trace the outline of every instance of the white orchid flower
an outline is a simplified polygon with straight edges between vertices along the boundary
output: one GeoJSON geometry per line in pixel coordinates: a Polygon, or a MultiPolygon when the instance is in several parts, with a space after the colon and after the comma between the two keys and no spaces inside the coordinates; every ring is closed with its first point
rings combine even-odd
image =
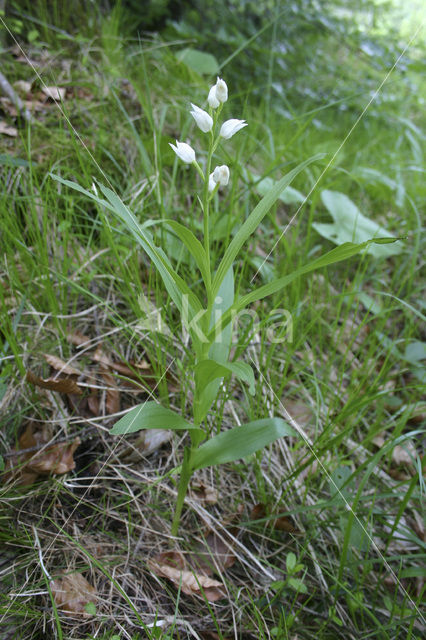
{"type": "Polygon", "coordinates": [[[223,123],[220,132],[220,136],[225,139],[229,139],[236,133],[248,124],[244,121],[246,120],[233,119],[229,119],[223,123]]]}
{"type": "Polygon", "coordinates": [[[176,146],[169,142],[169,144],[176,154],[182,161],[186,163],[191,164],[195,161],[195,152],[193,148],[187,143],[179,142],[176,139],[176,146]]]}
{"type": "Polygon", "coordinates": [[[214,109],[216,109],[220,104],[220,103],[216,96],[216,85],[213,85],[210,89],[208,96],[208,102],[210,107],[214,109]]]}
{"type": "Polygon", "coordinates": [[[215,90],[217,100],[222,103],[226,102],[228,98],[228,89],[226,84],[224,80],[218,77],[217,76],[216,88],[216,92],[215,90]]]}
{"type": "Polygon", "coordinates": [[[216,188],[217,183],[214,179],[214,172],[212,172],[209,176],[208,187],[208,191],[211,192],[216,188]]]}
{"type": "Polygon", "coordinates": [[[217,183],[218,183],[222,186],[227,186],[229,181],[230,173],[228,166],[224,165],[220,166],[217,166],[214,171],[212,175],[213,175],[213,180],[217,183]]]}
{"type": "Polygon", "coordinates": [[[191,103],[192,110],[190,112],[199,128],[206,133],[212,130],[213,124],[213,120],[211,116],[207,112],[195,105],[191,103]]]}

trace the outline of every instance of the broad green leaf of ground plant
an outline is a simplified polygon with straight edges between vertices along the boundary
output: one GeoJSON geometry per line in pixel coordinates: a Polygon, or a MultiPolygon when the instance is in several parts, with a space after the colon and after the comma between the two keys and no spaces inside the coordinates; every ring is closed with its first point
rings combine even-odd
{"type": "Polygon", "coordinates": [[[281,437],[297,435],[293,428],[280,418],[267,418],[248,423],[219,434],[210,439],[198,448],[191,460],[193,470],[234,461],[248,456],[265,447],[281,437]]]}
{"type": "MultiPolygon", "coordinates": [[[[353,242],[360,243],[372,238],[379,237],[394,237],[388,231],[362,214],[356,205],[344,194],[329,190],[324,190],[321,194],[322,200],[332,217],[334,221],[333,223],[313,223],[314,229],[324,237],[330,240],[334,243],[340,245],[346,242],[353,242]]],[[[398,242],[392,245],[383,246],[371,245],[368,247],[367,252],[376,258],[393,256],[400,253],[402,249],[401,244],[398,242]]]]}
{"type": "Polygon", "coordinates": [[[211,54],[196,49],[186,48],[177,53],[176,57],[187,66],[187,67],[201,75],[206,74],[215,76],[219,71],[219,66],[215,57],[211,54]]]}
{"type": "Polygon", "coordinates": [[[176,413],[169,409],[165,408],[153,401],[148,401],[133,408],[114,425],[110,432],[112,435],[119,435],[132,433],[144,429],[160,429],[183,430],[195,430],[200,431],[197,427],[185,420],[181,415],[176,413]]]}
{"type": "MultiPolygon", "coordinates": [[[[288,185],[282,192],[279,196],[278,199],[285,204],[299,204],[305,202],[305,196],[299,191],[288,185]]],[[[258,176],[254,174],[251,174],[254,180],[260,180],[254,187],[256,191],[259,195],[264,196],[273,188],[276,183],[277,182],[270,177],[267,177],[262,179],[258,176]]]]}
{"type": "Polygon", "coordinates": [[[217,393],[217,385],[211,384],[217,380],[233,374],[240,379],[249,385],[249,392],[254,396],[255,380],[253,370],[248,363],[240,362],[228,362],[221,364],[213,360],[207,359],[197,363],[195,367],[195,381],[197,392],[194,402],[194,417],[196,424],[205,419],[207,412],[215,398],[217,393]]]}
{"type": "MultiPolygon", "coordinates": [[[[347,259],[357,254],[367,247],[372,243],[384,244],[396,242],[396,238],[377,238],[360,244],[356,244],[348,242],[340,246],[289,274],[260,287],[238,299],[226,313],[224,313],[221,319],[221,327],[227,326],[238,312],[254,302],[273,294],[281,290],[300,276],[318,269],[347,259]]],[[[218,331],[217,327],[212,331],[218,331]]]]}
{"type": "Polygon", "coordinates": [[[274,184],[272,188],[260,201],[236,234],[226,250],[213,280],[213,296],[216,296],[223,279],[228,270],[233,263],[244,243],[256,229],[262,220],[287,186],[291,183],[295,176],[312,163],[323,157],[323,154],[318,154],[303,162],[274,184]]]}

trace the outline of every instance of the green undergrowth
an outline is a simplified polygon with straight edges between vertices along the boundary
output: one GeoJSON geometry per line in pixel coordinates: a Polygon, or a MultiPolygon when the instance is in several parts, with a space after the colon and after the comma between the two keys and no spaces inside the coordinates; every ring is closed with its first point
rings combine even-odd
{"type": "MultiPolygon", "coordinates": [[[[423,81],[415,64],[394,71],[369,107],[365,108],[393,61],[384,69],[353,48],[323,40],[320,72],[304,71],[313,91],[286,90],[286,72],[274,58],[260,92],[256,83],[260,72],[239,80],[239,55],[262,56],[250,41],[219,73],[233,79],[236,97],[225,106],[225,116],[247,119],[246,136],[233,139],[216,157],[231,168],[231,181],[212,206],[212,261],[216,261],[259,198],[262,178],[278,179],[308,157],[321,152],[325,158],[298,175],[291,186],[304,196],[280,201],[265,218],[235,269],[236,290],[245,295],[257,283],[280,277],[333,248],[333,242],[319,234],[314,225],[331,222],[321,194],[325,190],[346,194],[363,214],[402,240],[400,253],[388,257],[366,254],[297,280],[241,318],[234,350],[255,368],[256,388],[253,396],[235,379],[222,387],[211,424],[213,430],[275,414],[297,422],[307,438],[286,439],[245,460],[198,472],[196,481],[217,490],[220,499],[211,506],[192,500],[185,510],[179,538],[174,547],[169,535],[177,488],[172,469],[178,462],[179,435],[149,454],[129,457],[128,449],[137,450],[136,437],[114,438],[108,433],[114,422],[105,405],[108,386],[92,356],[99,345],[115,363],[149,362],[150,377],[120,393],[120,411],[149,398],[190,413],[193,382],[187,375],[189,353],[186,333],[147,257],[136,249],[126,229],[81,195],[50,179],[50,172],[95,191],[101,183],[115,190],[141,221],[172,217],[201,232],[196,199],[197,176],[178,162],[168,144],[178,138],[197,144],[200,135],[188,114],[189,100],[201,106],[214,76],[198,74],[175,55],[191,44],[182,37],[171,42],[158,35],[124,35],[119,9],[108,15],[94,9],[76,37],[71,37],[77,18],[53,12],[50,18],[34,10],[31,26],[39,31],[29,39],[28,22],[18,38],[34,69],[6,50],[2,70],[10,81],[31,80],[30,100],[39,100],[43,84],[67,89],[60,107],[46,101],[29,126],[2,112],[1,118],[18,127],[17,137],[0,137],[1,194],[0,353],[1,450],[5,462],[29,421],[50,427],[50,438],[80,438],[75,469],[64,476],[52,474],[24,487],[10,480],[1,486],[1,615],[13,638],[277,638],[421,638],[424,557],[422,443],[424,424],[424,305],[421,272],[423,250],[424,142],[421,117],[423,81]],[[225,584],[225,597],[215,602],[190,596],[153,572],[148,561],[159,552],[178,547],[188,558],[211,531],[224,537],[236,562],[214,576],[225,584]],[[48,378],[47,352],[85,371],[88,391],[93,383],[100,388],[101,410],[90,417],[63,395],[30,385],[24,378],[29,370],[48,378]],[[82,618],[63,615],[49,593],[49,580],[61,571],[82,573],[95,588],[95,608],[82,618]],[[92,343],[78,349],[68,337],[79,331],[92,343]],[[150,315],[168,325],[165,332],[152,331],[150,315]],[[292,313],[292,336],[283,323],[283,309],[292,313]],[[287,531],[273,525],[279,516],[288,518],[287,531]],[[344,70],[345,82],[335,85],[344,70]]],[[[155,232],[196,292],[200,284],[196,266],[167,231],[155,232]]],[[[416,61],[418,41],[409,52],[416,61]]]]}

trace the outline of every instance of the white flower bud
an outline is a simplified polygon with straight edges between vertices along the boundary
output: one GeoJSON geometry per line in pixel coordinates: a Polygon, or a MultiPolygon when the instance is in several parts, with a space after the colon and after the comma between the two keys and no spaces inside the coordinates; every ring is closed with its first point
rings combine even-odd
{"type": "Polygon", "coordinates": [[[197,106],[191,103],[192,111],[190,112],[199,128],[204,132],[209,132],[212,128],[213,124],[213,120],[208,113],[197,106]]]}
{"type": "Polygon", "coordinates": [[[219,102],[223,103],[227,101],[228,97],[228,89],[226,84],[225,81],[218,77],[217,79],[216,88],[216,98],[219,102]]]}
{"type": "Polygon", "coordinates": [[[208,102],[210,107],[214,109],[218,107],[220,103],[216,96],[216,85],[213,85],[210,89],[208,96],[208,102]]]}
{"type": "Polygon", "coordinates": [[[179,158],[184,162],[190,164],[195,161],[195,152],[190,145],[180,142],[176,141],[176,146],[171,143],[169,143],[171,147],[179,158]]]}
{"type": "Polygon", "coordinates": [[[215,188],[217,183],[216,182],[214,179],[214,173],[211,173],[209,176],[208,189],[209,192],[212,192],[215,188]]]}
{"type": "Polygon", "coordinates": [[[217,166],[214,171],[212,175],[213,175],[213,179],[217,184],[218,182],[221,186],[225,186],[228,184],[229,180],[230,174],[228,166],[224,165],[220,166],[217,166]]]}
{"type": "Polygon", "coordinates": [[[222,126],[220,130],[220,136],[225,139],[229,139],[236,133],[248,124],[244,120],[234,119],[230,119],[225,121],[222,126]]]}

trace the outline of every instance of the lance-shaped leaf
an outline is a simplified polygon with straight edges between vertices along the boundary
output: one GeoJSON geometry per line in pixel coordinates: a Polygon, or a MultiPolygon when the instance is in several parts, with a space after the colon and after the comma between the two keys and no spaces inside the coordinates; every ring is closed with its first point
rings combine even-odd
{"type": "Polygon", "coordinates": [[[210,382],[217,378],[221,378],[231,374],[233,374],[245,382],[249,385],[249,390],[251,395],[254,395],[255,378],[252,367],[248,363],[240,362],[228,362],[222,364],[210,359],[206,359],[198,363],[195,368],[195,381],[200,390],[204,389],[210,382]]]}
{"type": "Polygon", "coordinates": [[[202,310],[202,306],[198,298],[191,290],[186,283],[174,270],[163,250],[155,245],[152,237],[138,222],[133,214],[112,190],[100,184],[99,186],[102,192],[106,197],[112,206],[116,214],[128,227],[154,263],[160,274],[169,293],[179,310],[182,310],[182,294],[188,296],[189,303],[192,311],[198,312],[202,310]]]}
{"type": "Polygon", "coordinates": [[[213,281],[213,296],[215,296],[225,275],[233,263],[241,248],[245,242],[255,230],[286,187],[290,184],[296,175],[310,164],[323,157],[324,154],[317,154],[299,165],[278,181],[256,206],[232,240],[228,247],[218,268],[213,281]]]}
{"type": "Polygon", "coordinates": [[[267,418],[248,423],[219,434],[205,442],[195,453],[191,460],[193,470],[234,461],[252,454],[270,444],[279,438],[285,436],[293,436],[297,435],[293,428],[280,418],[267,418]]]}
{"type": "Polygon", "coordinates": [[[209,358],[198,363],[195,368],[195,380],[197,392],[195,395],[194,406],[194,419],[199,424],[205,417],[217,394],[218,388],[217,380],[220,383],[221,378],[234,374],[249,385],[249,392],[254,395],[255,380],[253,370],[248,363],[240,362],[233,363],[229,362],[221,364],[209,358]]]}
{"type": "Polygon", "coordinates": [[[209,334],[208,339],[212,339],[212,336],[225,327],[230,323],[238,312],[245,308],[250,304],[264,298],[277,292],[284,288],[300,276],[318,269],[347,259],[359,253],[369,245],[373,243],[383,244],[395,242],[398,238],[375,238],[359,244],[349,242],[335,248],[324,255],[286,275],[260,287],[240,298],[222,316],[214,329],[209,334]]]}
{"type": "Polygon", "coordinates": [[[183,243],[189,251],[194,259],[201,274],[204,282],[206,285],[210,285],[210,270],[206,254],[203,246],[190,229],[179,223],[173,220],[167,219],[160,222],[167,224],[183,243]]]}
{"type": "Polygon", "coordinates": [[[83,194],[101,206],[114,213],[127,227],[154,263],[162,278],[169,295],[180,311],[182,311],[182,295],[187,295],[189,303],[189,321],[193,318],[195,314],[202,310],[202,305],[197,297],[175,271],[163,250],[156,246],[151,235],[147,230],[148,224],[140,224],[133,214],[112,190],[102,185],[98,185],[107,200],[103,200],[93,193],[85,189],[76,183],[62,178],[54,174],[50,174],[55,180],[83,194]]]}
{"type": "Polygon", "coordinates": [[[202,431],[187,421],[180,415],[169,409],[165,408],[153,401],[149,401],[142,404],[138,405],[132,409],[115,424],[110,433],[114,435],[126,434],[145,429],[195,430],[202,431]]]}

